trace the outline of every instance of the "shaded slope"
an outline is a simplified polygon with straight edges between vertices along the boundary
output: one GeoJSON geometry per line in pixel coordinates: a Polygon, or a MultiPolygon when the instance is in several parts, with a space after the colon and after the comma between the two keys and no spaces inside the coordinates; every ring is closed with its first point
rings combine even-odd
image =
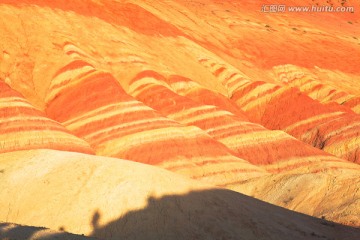
{"type": "Polygon", "coordinates": [[[32,106],[23,96],[12,89],[5,83],[0,80],[0,153],[21,150],[38,149],[42,148],[89,153],[93,153],[93,151],[89,145],[84,141],[74,136],[59,123],[47,118],[44,113],[32,106]]]}
{"type": "Polygon", "coordinates": [[[1,195],[0,202],[2,206],[8,206],[6,211],[0,212],[0,220],[15,221],[19,223],[43,226],[53,229],[61,228],[74,233],[90,235],[108,239],[170,239],[217,239],[221,238],[234,239],[310,239],[326,238],[356,239],[359,233],[359,229],[354,229],[296,213],[253,199],[232,191],[217,189],[188,180],[163,170],[137,163],[110,158],[98,157],[75,153],[68,153],[57,151],[34,151],[1,154],[1,164],[5,167],[0,176],[1,195]]]}
{"type": "Polygon", "coordinates": [[[39,227],[24,226],[13,224],[0,222],[0,239],[23,240],[60,240],[58,239],[67,240],[95,240],[95,238],[87,237],[68,233],[64,232],[60,232],[52,231],[48,229],[39,227]]]}
{"type": "Polygon", "coordinates": [[[141,229],[141,233],[124,230],[120,235],[127,239],[159,239],[158,234],[161,234],[160,239],[241,239],[247,240],[256,239],[325,239],[356,239],[359,233],[359,229],[351,229],[350,233],[333,223],[323,220],[315,219],[321,225],[312,224],[310,219],[304,215],[296,215],[282,219],[282,214],[277,215],[275,209],[267,208],[262,206],[263,202],[255,201],[248,205],[247,203],[248,197],[242,195],[244,202],[242,207],[233,191],[220,190],[200,191],[193,191],[186,195],[165,196],[161,198],[149,198],[148,203],[145,209],[130,212],[118,220],[111,222],[105,226],[100,226],[94,230],[95,235],[100,234],[111,237],[111,230],[124,225],[133,226],[137,229],[141,229]],[[192,207],[195,214],[192,212],[187,216],[183,214],[183,205],[192,207]],[[163,224],[160,233],[153,233],[156,228],[153,219],[163,224]],[[268,221],[283,226],[278,228],[275,232],[268,221]],[[303,230],[302,221],[306,221],[312,225],[303,230]],[[248,217],[248,210],[257,208],[257,210],[248,217]],[[202,209],[202,204],[209,206],[218,205],[213,207],[202,209]],[[226,208],[222,208],[221,204],[229,204],[226,208]],[[207,218],[211,218],[211,223],[207,223],[207,218]],[[145,219],[145,222],[139,222],[139,219],[145,219]],[[192,229],[189,234],[185,229],[192,229]],[[217,217],[213,217],[213,213],[217,213],[217,217]]]}

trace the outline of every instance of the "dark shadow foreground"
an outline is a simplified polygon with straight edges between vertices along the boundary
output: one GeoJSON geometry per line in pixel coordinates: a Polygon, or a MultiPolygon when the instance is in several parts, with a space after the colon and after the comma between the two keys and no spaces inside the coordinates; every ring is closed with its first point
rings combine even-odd
{"type": "Polygon", "coordinates": [[[92,236],[108,239],[171,239],[175,240],[200,239],[242,239],[247,240],[256,239],[273,240],[288,239],[301,239],[360,240],[360,229],[345,226],[288,210],[229,190],[216,189],[206,191],[192,192],[186,195],[165,196],[158,199],[150,197],[146,208],[138,211],[131,211],[119,219],[101,227],[97,223],[101,217],[100,213],[96,211],[92,222],[94,229],[92,236]]]}
{"type": "MultiPolygon", "coordinates": [[[[346,226],[298,213],[279,207],[261,201],[230,190],[215,189],[211,190],[191,192],[186,195],[179,195],[165,196],[158,199],[150,197],[146,208],[135,211],[131,211],[122,217],[103,226],[98,225],[101,218],[101,210],[94,213],[91,223],[93,227],[92,236],[101,239],[120,239],[133,240],[138,239],[175,240],[212,239],[217,240],[242,239],[246,240],[259,239],[269,240],[294,239],[360,240],[360,229],[346,226]]],[[[30,240],[38,230],[42,232],[43,228],[38,228],[19,226],[8,232],[4,232],[0,224],[0,239],[17,239],[30,240]],[[22,238],[15,238],[21,233],[22,238]]],[[[64,239],[87,239],[81,236],[64,233],[56,233],[35,239],[43,240],[64,239]]],[[[111,204],[123,204],[114,202],[111,204]]]]}
{"type": "Polygon", "coordinates": [[[87,237],[68,233],[62,232],[52,232],[45,228],[40,227],[36,227],[24,226],[7,223],[0,223],[0,239],[3,240],[60,240],[95,240],[95,238],[87,237]]]}

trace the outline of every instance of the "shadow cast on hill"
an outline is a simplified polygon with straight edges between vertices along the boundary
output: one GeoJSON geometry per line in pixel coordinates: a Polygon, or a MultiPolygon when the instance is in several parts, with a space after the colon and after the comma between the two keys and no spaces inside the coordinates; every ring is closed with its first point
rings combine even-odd
{"type": "Polygon", "coordinates": [[[8,223],[0,223],[0,240],[37,240],[85,240],[89,239],[90,240],[96,238],[82,236],[64,232],[54,233],[49,232],[46,228],[40,227],[36,227],[16,225],[8,223]]]}
{"type": "MultiPolygon", "coordinates": [[[[185,195],[170,195],[159,198],[149,197],[147,206],[143,209],[131,211],[118,219],[101,226],[100,222],[102,215],[100,210],[94,213],[92,221],[93,229],[91,236],[97,239],[158,239],[169,239],[173,240],[180,239],[244,239],[248,240],[255,239],[327,239],[331,240],[342,239],[359,239],[360,229],[345,226],[291,211],[264,202],[229,190],[215,189],[214,190],[198,191],[191,192],[185,195]]],[[[0,239],[21,239],[28,240],[43,228],[26,227],[20,226],[14,228],[9,232],[3,232],[0,224],[0,239]],[[21,238],[15,238],[12,236],[19,236],[19,232],[23,234],[21,238]]],[[[64,233],[57,233],[35,238],[41,240],[66,239],[87,239],[81,236],[64,233]]]]}
{"type": "Polygon", "coordinates": [[[92,236],[108,239],[229,239],[355,239],[359,239],[360,229],[345,226],[288,210],[247,196],[239,193],[224,189],[217,189],[204,191],[191,192],[186,195],[179,195],[165,196],[158,199],[149,197],[147,207],[141,210],[131,211],[119,219],[109,223],[105,226],[99,226],[98,222],[101,217],[99,212],[95,212],[92,223],[94,230],[92,236]]]}

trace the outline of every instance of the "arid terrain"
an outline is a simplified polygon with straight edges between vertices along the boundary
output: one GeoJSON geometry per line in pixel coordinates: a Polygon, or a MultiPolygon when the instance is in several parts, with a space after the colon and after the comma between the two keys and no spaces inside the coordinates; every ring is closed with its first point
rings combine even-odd
{"type": "Polygon", "coordinates": [[[359,240],[360,234],[360,2],[353,0],[304,1],[197,0],[0,0],[0,239],[50,240],[61,239],[273,239],[336,239],[359,240]],[[341,8],[343,12],[290,11],[293,6],[329,6],[341,8]],[[274,7],[285,6],[284,11],[274,11],[274,7]]]}

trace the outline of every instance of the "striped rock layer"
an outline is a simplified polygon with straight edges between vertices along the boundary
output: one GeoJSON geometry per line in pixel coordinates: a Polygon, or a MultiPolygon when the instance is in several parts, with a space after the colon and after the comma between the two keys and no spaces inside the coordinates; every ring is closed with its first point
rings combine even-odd
{"type": "Polygon", "coordinates": [[[43,148],[50,149],[79,152],[91,154],[94,152],[93,151],[89,144],[82,140],[76,137],[59,123],[46,117],[44,113],[34,107],[20,94],[11,88],[4,82],[0,80],[0,153],[22,150],[39,149],[43,148]]]}
{"type": "Polygon", "coordinates": [[[98,155],[118,157],[144,163],[161,166],[172,171],[183,173],[197,179],[206,179],[212,183],[224,185],[229,181],[236,181],[266,174],[264,170],[234,156],[230,150],[196,127],[182,125],[175,121],[164,117],[141,102],[136,100],[127,94],[111,74],[99,71],[83,61],[75,60],[60,70],[53,79],[46,99],[48,116],[60,122],[77,136],[87,141],[95,150],[98,155]]]}
{"type": "MultiPolygon", "coordinates": [[[[238,116],[214,106],[201,104],[189,98],[179,95],[172,91],[165,78],[155,72],[147,71],[138,75],[129,88],[129,92],[138,97],[137,101],[126,93],[111,74],[99,71],[86,62],[76,60],[59,70],[53,80],[48,92],[47,103],[47,114],[60,122],[78,136],[89,142],[99,155],[112,156],[159,166],[174,172],[223,187],[266,199],[275,204],[320,217],[319,208],[304,209],[305,203],[295,205],[296,201],[289,202],[284,197],[272,198],[279,189],[267,190],[266,182],[271,181],[268,173],[277,173],[276,184],[282,185],[292,185],[300,194],[311,193],[315,196],[316,184],[309,181],[303,191],[297,183],[303,181],[299,174],[312,174],[309,180],[322,171],[345,171],[356,175],[357,168],[352,164],[313,148],[279,131],[294,144],[278,142],[278,138],[267,146],[266,141],[273,140],[275,132],[248,121],[243,112],[238,116]],[[223,142],[208,127],[224,129],[223,124],[230,123],[239,129],[232,141],[223,142]],[[187,129],[192,129],[178,137],[168,129],[187,129]],[[268,160],[272,149],[274,161],[259,161],[261,155],[268,160]],[[208,115],[207,124],[201,123],[202,115],[208,115]],[[163,137],[158,144],[155,128],[163,137]],[[161,120],[159,125],[151,125],[153,118],[161,120]],[[266,130],[271,137],[265,138],[260,133],[266,130]],[[141,98],[137,93],[143,94],[144,89],[150,91],[141,98]],[[131,128],[138,121],[145,123],[131,128]],[[267,196],[262,195],[262,191],[269,191],[267,196]],[[253,164],[239,158],[249,159],[253,164]],[[141,139],[151,138],[145,143],[141,139]],[[256,145],[252,148],[248,147],[251,143],[256,145]],[[231,149],[231,145],[238,148],[231,149]],[[107,137],[104,141],[101,136],[107,137]],[[205,111],[210,110],[210,115],[205,111]],[[245,131],[244,135],[238,134],[245,131]]],[[[328,212],[320,212],[324,215],[345,223],[356,225],[359,220],[350,214],[356,214],[356,203],[348,215],[342,212],[332,215],[328,212]]],[[[348,198],[347,201],[354,202],[358,195],[354,195],[352,199],[348,198]]],[[[341,201],[330,206],[335,208],[343,203],[341,201]]],[[[227,132],[232,136],[234,128],[227,132]]],[[[345,182],[353,181],[348,177],[345,182]]],[[[326,194],[322,197],[326,202],[326,194]]],[[[224,106],[234,106],[229,103],[224,106]]],[[[227,102],[222,98],[223,103],[227,102]]]]}
{"type": "Polygon", "coordinates": [[[360,116],[350,110],[335,103],[323,104],[313,99],[302,93],[297,88],[285,87],[275,84],[262,81],[252,81],[244,77],[233,69],[226,67],[206,59],[201,61],[222,83],[230,89],[232,95],[231,98],[242,110],[244,110],[252,121],[258,122],[270,129],[276,129],[283,130],[302,141],[336,156],[354,162],[359,163],[360,155],[360,116]],[[230,83],[234,85],[234,88],[229,87],[230,83]]]}
{"type": "MultiPolygon", "coordinates": [[[[271,131],[258,124],[253,123],[232,113],[220,108],[221,106],[206,105],[197,101],[191,98],[177,94],[172,89],[165,78],[160,75],[150,71],[145,71],[137,76],[133,81],[129,89],[130,93],[139,100],[170,118],[181,123],[192,126],[196,126],[202,129],[216,140],[222,143],[235,152],[238,157],[245,159],[256,165],[266,165],[288,161],[288,164],[283,164],[286,168],[278,167],[282,170],[296,168],[313,162],[302,161],[302,159],[317,159],[320,161],[327,159],[331,162],[343,162],[339,159],[337,159],[326,153],[295,139],[284,132],[280,131],[271,131]],[[297,163],[295,159],[299,159],[297,163]]],[[[179,84],[178,80],[171,85],[179,84]]],[[[184,91],[183,87],[180,91],[184,91]]]]}
{"type": "Polygon", "coordinates": [[[323,83],[324,81],[320,78],[309,71],[293,65],[282,65],[274,67],[274,71],[278,78],[280,82],[288,86],[295,87],[308,96],[323,103],[330,103],[334,102],[350,108],[353,111],[358,114],[360,113],[360,97],[357,92],[354,88],[354,94],[351,94],[341,89],[341,85],[335,87],[328,83],[323,83]]]}

